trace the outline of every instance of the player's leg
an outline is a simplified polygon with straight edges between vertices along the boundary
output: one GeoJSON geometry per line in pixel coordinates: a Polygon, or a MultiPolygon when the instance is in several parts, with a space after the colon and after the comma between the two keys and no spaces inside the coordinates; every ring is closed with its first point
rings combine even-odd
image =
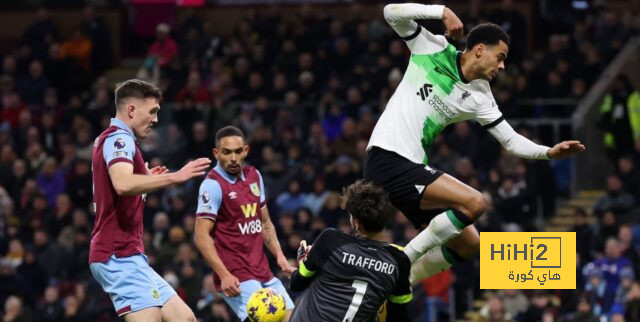
{"type": "Polygon", "coordinates": [[[472,224],[463,229],[461,233],[451,239],[446,243],[433,248],[420,257],[412,264],[410,278],[412,284],[425,278],[430,277],[470,257],[474,256],[477,252],[476,250],[479,244],[479,235],[476,229],[472,224]]]}
{"type": "Polygon", "coordinates": [[[124,315],[124,320],[127,322],[148,322],[146,321],[161,322],[161,313],[159,307],[150,307],[135,312],[131,312],[124,315]]]}
{"type": "Polygon", "coordinates": [[[405,247],[405,252],[413,263],[430,250],[454,238],[458,243],[452,241],[451,245],[454,249],[447,246],[439,247],[425,259],[435,263],[451,266],[456,260],[463,260],[463,256],[469,257],[478,250],[479,240],[473,227],[465,228],[483,213],[486,207],[483,197],[479,192],[450,176],[428,166],[415,163],[395,153],[374,147],[367,154],[364,166],[364,174],[365,180],[371,181],[385,190],[394,206],[400,210],[418,228],[426,228],[405,247]]]}
{"type": "Polygon", "coordinates": [[[272,288],[284,297],[285,303],[286,314],[282,322],[288,322],[294,308],[294,304],[282,283],[276,276],[269,281],[263,284],[263,287],[268,288],[272,288]]]}
{"type": "Polygon", "coordinates": [[[195,322],[196,319],[192,311],[177,294],[175,290],[156,272],[149,266],[145,255],[141,255],[143,260],[140,264],[140,270],[144,272],[144,275],[150,279],[153,291],[151,291],[153,302],[145,305],[159,305],[158,310],[162,321],[169,322],[195,322]]]}
{"type": "Polygon", "coordinates": [[[113,303],[117,316],[124,316],[125,320],[130,321],[150,321],[157,322],[161,321],[161,317],[160,308],[164,302],[160,297],[160,293],[155,280],[157,274],[150,274],[154,271],[148,266],[147,258],[142,254],[119,258],[112,256],[106,263],[92,263],[90,267],[92,274],[96,280],[102,287],[105,292],[109,294],[113,303]]]}
{"type": "Polygon", "coordinates": [[[242,321],[248,321],[248,314],[246,308],[249,299],[253,293],[262,287],[261,283],[256,280],[247,280],[240,283],[240,288],[241,292],[240,295],[233,297],[229,297],[221,293],[222,296],[225,301],[234,312],[238,318],[242,321]]]}
{"type": "MultiPolygon", "coordinates": [[[[431,207],[435,207],[447,209],[433,218],[425,229],[420,233],[405,247],[405,252],[413,263],[424,254],[438,245],[443,244],[461,233],[465,228],[473,223],[486,209],[486,203],[481,193],[447,174],[443,174],[425,188],[420,201],[420,210],[426,210],[431,207]]],[[[469,232],[460,238],[460,242],[455,242],[451,244],[458,249],[453,249],[455,257],[462,257],[459,251],[469,256],[479,251],[479,239],[475,240],[473,232],[469,227],[469,232]]]]}
{"type": "Polygon", "coordinates": [[[173,295],[163,306],[161,310],[161,316],[163,322],[196,322],[196,319],[192,311],[181,298],[177,295],[173,295]]]}

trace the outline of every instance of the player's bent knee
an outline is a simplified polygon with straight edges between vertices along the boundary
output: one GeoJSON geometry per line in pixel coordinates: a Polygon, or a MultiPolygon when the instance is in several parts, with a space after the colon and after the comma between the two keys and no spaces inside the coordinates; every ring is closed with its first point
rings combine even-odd
{"type": "Polygon", "coordinates": [[[467,210],[466,213],[470,216],[472,220],[476,220],[485,212],[487,208],[487,204],[485,199],[483,195],[479,192],[475,191],[472,196],[464,206],[467,210]]]}
{"type": "Polygon", "coordinates": [[[467,252],[465,255],[466,258],[474,256],[480,252],[480,239],[478,238],[479,239],[475,239],[469,242],[467,252]]]}
{"type": "Polygon", "coordinates": [[[180,321],[189,322],[197,322],[197,320],[194,314],[191,310],[192,309],[189,309],[182,312],[182,316],[180,320],[180,321]]]}
{"type": "Polygon", "coordinates": [[[140,310],[136,312],[129,313],[123,316],[124,320],[127,322],[162,322],[160,311],[157,307],[151,307],[140,310]]]}
{"type": "Polygon", "coordinates": [[[192,310],[182,300],[178,295],[175,295],[169,299],[161,309],[163,321],[190,322],[196,322],[197,320],[192,310]]]}

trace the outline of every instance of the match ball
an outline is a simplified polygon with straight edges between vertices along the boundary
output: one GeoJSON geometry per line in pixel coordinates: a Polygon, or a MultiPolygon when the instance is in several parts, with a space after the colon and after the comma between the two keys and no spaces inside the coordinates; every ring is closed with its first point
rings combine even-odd
{"type": "Polygon", "coordinates": [[[246,309],[249,319],[253,322],[279,322],[284,318],[286,313],[284,297],[275,290],[271,288],[261,288],[253,293],[248,300],[246,309]]]}

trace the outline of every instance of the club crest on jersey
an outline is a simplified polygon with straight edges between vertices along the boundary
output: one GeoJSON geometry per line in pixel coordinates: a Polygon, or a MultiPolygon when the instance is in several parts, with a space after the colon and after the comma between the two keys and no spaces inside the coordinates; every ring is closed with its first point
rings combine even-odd
{"type": "Polygon", "coordinates": [[[211,200],[210,195],[209,193],[205,191],[201,196],[202,201],[203,203],[207,203],[211,200]]]}
{"type": "Polygon", "coordinates": [[[119,138],[114,141],[114,147],[117,149],[121,149],[125,148],[126,145],[124,140],[121,138],[119,138]]]}
{"type": "Polygon", "coordinates": [[[462,104],[462,103],[466,98],[470,96],[470,93],[466,91],[464,91],[459,99],[457,99],[457,103],[462,104]]]}
{"type": "Polygon", "coordinates": [[[250,186],[251,191],[254,195],[259,197],[260,195],[260,188],[259,188],[257,183],[251,183],[250,186]]]}

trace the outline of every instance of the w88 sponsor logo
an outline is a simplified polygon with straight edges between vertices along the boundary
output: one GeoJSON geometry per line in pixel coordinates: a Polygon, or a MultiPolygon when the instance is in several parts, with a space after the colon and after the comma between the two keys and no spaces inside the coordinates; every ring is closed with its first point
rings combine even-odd
{"type": "Polygon", "coordinates": [[[255,220],[243,223],[238,223],[238,226],[240,231],[242,235],[251,234],[261,233],[262,230],[261,219],[255,219],[255,220]]]}

